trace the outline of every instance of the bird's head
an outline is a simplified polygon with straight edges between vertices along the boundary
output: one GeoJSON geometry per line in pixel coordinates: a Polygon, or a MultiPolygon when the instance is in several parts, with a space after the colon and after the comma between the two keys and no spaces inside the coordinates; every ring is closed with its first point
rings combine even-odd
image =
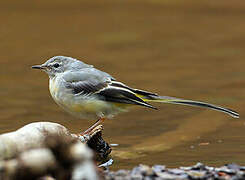
{"type": "Polygon", "coordinates": [[[63,73],[69,71],[74,71],[85,68],[92,67],[91,65],[88,65],[84,63],[83,62],[78,60],[71,57],[61,56],[55,56],[47,60],[44,64],[32,66],[32,68],[37,69],[39,69],[44,71],[50,76],[48,77],[53,77],[60,73],[63,73]]]}

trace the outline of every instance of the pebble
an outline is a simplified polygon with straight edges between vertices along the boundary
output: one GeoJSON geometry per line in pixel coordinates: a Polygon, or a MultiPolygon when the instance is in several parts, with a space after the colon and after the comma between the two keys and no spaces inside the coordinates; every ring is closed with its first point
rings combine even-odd
{"type": "Polygon", "coordinates": [[[115,172],[109,171],[105,172],[105,180],[119,180],[123,179],[138,180],[176,180],[174,179],[183,180],[193,179],[208,180],[214,179],[221,180],[227,179],[236,180],[245,179],[245,166],[240,166],[236,164],[230,164],[220,167],[214,167],[206,166],[201,163],[197,163],[196,165],[188,167],[172,168],[167,168],[163,165],[155,165],[151,167],[146,165],[141,164],[135,167],[131,170],[119,170],[115,172]]]}

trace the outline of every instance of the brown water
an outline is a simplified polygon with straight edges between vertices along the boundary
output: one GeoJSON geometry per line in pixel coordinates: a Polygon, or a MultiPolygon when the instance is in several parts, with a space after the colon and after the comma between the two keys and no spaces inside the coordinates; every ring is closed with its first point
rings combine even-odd
{"type": "Polygon", "coordinates": [[[182,165],[191,165],[200,161],[210,165],[220,165],[227,163],[235,162],[245,165],[245,123],[244,119],[245,77],[245,22],[245,4],[243,0],[234,2],[228,0],[218,1],[205,1],[187,0],[182,2],[163,0],[150,0],[138,1],[126,0],[120,1],[109,0],[104,2],[98,1],[60,1],[56,3],[45,0],[41,1],[15,1],[0,1],[0,63],[0,98],[0,133],[14,130],[28,123],[36,121],[51,121],[63,124],[74,132],[81,132],[94,122],[76,119],[61,110],[50,97],[48,89],[48,78],[46,74],[30,69],[31,65],[41,63],[50,57],[56,55],[66,55],[76,57],[105,71],[131,86],[159,93],[159,94],[205,101],[225,106],[240,112],[241,119],[234,119],[224,114],[214,111],[168,104],[155,104],[159,111],[139,107],[126,114],[122,114],[114,119],[106,121],[104,125],[104,138],[111,143],[119,143],[118,147],[114,148],[112,155],[115,161],[113,168],[129,168],[138,163],[151,164],[165,164],[170,167],[176,167],[182,165]]]}

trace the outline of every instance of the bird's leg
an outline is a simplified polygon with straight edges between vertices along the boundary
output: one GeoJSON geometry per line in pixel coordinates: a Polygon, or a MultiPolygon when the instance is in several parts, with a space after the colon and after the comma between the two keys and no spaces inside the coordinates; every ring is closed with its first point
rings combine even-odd
{"type": "Polygon", "coordinates": [[[86,130],[80,134],[81,136],[85,135],[89,133],[97,126],[103,123],[105,119],[106,118],[101,117],[103,118],[100,118],[90,127],[86,130]]]}

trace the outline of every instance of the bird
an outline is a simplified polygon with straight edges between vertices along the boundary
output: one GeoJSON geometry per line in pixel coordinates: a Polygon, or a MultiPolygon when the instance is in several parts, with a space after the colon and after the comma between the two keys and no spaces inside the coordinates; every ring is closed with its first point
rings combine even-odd
{"type": "Polygon", "coordinates": [[[133,88],[117,80],[109,74],[98,69],[97,69],[92,65],[87,64],[75,58],[64,56],[53,56],[44,63],[40,65],[35,65],[31,68],[42,70],[48,74],[49,78],[49,90],[52,97],[56,103],[66,111],[74,116],[84,119],[99,119],[88,129],[83,133],[85,134],[91,131],[97,125],[104,122],[104,120],[112,118],[122,112],[126,112],[133,106],[137,105],[157,110],[157,108],[151,104],[155,102],[164,103],[168,103],[201,107],[211,109],[225,113],[235,118],[239,118],[239,114],[235,111],[220,106],[198,101],[189,100],[167,96],[161,96],[156,93],[154,93],[143,90],[133,88]]]}

